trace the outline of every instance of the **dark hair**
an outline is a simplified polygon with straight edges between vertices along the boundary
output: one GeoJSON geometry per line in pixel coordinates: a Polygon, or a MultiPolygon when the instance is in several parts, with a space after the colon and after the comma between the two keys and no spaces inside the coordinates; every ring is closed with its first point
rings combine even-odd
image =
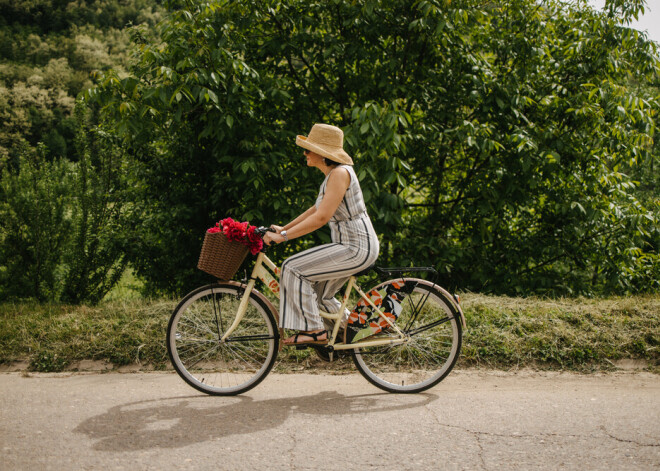
{"type": "Polygon", "coordinates": [[[324,158],[325,165],[328,166],[339,166],[340,164],[341,163],[332,160],[328,158],[324,158]]]}

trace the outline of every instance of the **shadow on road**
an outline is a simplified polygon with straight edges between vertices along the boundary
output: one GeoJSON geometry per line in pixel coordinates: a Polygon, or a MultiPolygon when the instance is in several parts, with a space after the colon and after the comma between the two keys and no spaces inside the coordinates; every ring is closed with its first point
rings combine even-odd
{"type": "Polygon", "coordinates": [[[367,395],[345,396],[335,392],[322,392],[318,394],[299,397],[261,400],[257,401],[245,396],[225,398],[202,396],[180,397],[136,402],[113,407],[105,413],[85,420],[74,431],[98,440],[92,448],[102,451],[129,451],[156,448],[177,448],[237,434],[247,434],[273,428],[282,424],[293,414],[313,414],[327,416],[337,416],[357,414],[369,414],[422,407],[437,399],[437,395],[425,394],[398,396],[384,393],[367,395]]]}

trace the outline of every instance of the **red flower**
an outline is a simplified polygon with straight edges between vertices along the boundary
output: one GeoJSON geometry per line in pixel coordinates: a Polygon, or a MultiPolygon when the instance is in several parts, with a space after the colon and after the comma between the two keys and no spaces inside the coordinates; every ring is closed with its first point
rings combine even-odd
{"type": "Polygon", "coordinates": [[[240,242],[244,241],[247,236],[248,222],[240,223],[235,221],[226,228],[226,231],[223,226],[223,232],[227,235],[228,239],[240,242]]]}
{"type": "Polygon", "coordinates": [[[227,229],[235,222],[232,218],[225,218],[216,223],[216,226],[219,226],[222,230],[222,232],[226,234],[227,233],[227,229]]]}
{"type": "Polygon", "coordinates": [[[263,247],[263,240],[261,236],[255,232],[257,228],[254,226],[249,226],[247,232],[247,237],[252,255],[256,255],[263,247]]]}
{"type": "Polygon", "coordinates": [[[253,226],[249,226],[248,230],[247,231],[247,236],[248,240],[252,243],[257,241],[262,240],[261,236],[255,232],[257,227],[253,226]]]}
{"type": "Polygon", "coordinates": [[[250,251],[252,255],[255,255],[259,253],[263,248],[263,241],[260,240],[257,244],[253,245],[250,245],[250,251]]]}
{"type": "Polygon", "coordinates": [[[255,233],[256,228],[254,226],[250,226],[248,222],[238,222],[230,218],[225,218],[216,223],[216,227],[212,227],[206,231],[210,233],[216,233],[220,232],[224,233],[229,240],[239,242],[248,247],[253,255],[255,255],[261,251],[263,247],[263,241],[261,236],[255,233]]]}

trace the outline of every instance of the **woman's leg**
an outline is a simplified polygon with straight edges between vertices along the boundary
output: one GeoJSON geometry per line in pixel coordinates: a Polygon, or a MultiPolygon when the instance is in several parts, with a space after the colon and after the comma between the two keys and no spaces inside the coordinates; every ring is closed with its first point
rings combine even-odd
{"type": "Polygon", "coordinates": [[[364,254],[349,247],[341,244],[327,244],[304,251],[289,258],[282,264],[281,278],[280,323],[283,328],[306,331],[313,331],[325,328],[319,313],[319,301],[325,307],[332,307],[332,297],[350,275],[364,268],[364,264],[368,261],[364,254]],[[317,291],[317,283],[332,280],[324,288],[320,300],[317,291]]]}
{"type": "MultiPolygon", "coordinates": [[[[318,304],[321,309],[329,313],[335,313],[341,308],[341,302],[334,297],[337,293],[344,285],[348,281],[349,277],[342,277],[344,278],[321,281],[314,283],[313,286],[317,294],[318,304]]],[[[351,313],[347,310],[349,309],[345,309],[344,316],[342,320],[342,328],[351,313]]],[[[324,320],[324,323],[327,329],[334,327],[334,321],[328,320],[324,320]]]]}

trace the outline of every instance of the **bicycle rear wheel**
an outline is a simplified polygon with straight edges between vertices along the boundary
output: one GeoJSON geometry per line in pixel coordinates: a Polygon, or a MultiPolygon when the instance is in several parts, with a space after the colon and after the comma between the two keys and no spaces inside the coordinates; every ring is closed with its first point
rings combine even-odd
{"type": "MultiPolygon", "coordinates": [[[[357,369],[369,382],[386,391],[396,393],[417,393],[432,387],[446,377],[456,363],[461,349],[462,331],[458,312],[450,302],[446,301],[440,292],[423,280],[419,282],[401,304],[402,309],[395,324],[409,337],[409,342],[397,345],[378,346],[357,348],[352,351],[353,359],[357,369]]],[[[375,339],[384,336],[391,336],[391,333],[382,333],[371,338],[375,339]]]]}
{"type": "Polygon", "coordinates": [[[271,370],[276,358],[279,338],[276,321],[269,308],[255,293],[251,293],[245,315],[236,329],[224,342],[219,341],[232,323],[240,305],[243,288],[226,282],[201,287],[187,295],[174,310],[169,322],[167,336],[167,346],[170,359],[176,371],[188,384],[202,392],[213,395],[235,395],[245,392],[259,384],[271,370]]]}

